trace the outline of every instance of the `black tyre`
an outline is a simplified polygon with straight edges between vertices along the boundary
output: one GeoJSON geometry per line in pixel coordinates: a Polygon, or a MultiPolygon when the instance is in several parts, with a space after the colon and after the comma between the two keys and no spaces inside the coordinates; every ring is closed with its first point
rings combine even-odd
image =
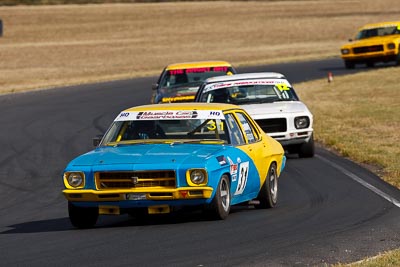
{"type": "Polygon", "coordinates": [[[375,63],[371,61],[370,61],[366,63],[366,66],[370,68],[374,67],[375,65],[375,63]]]}
{"type": "Polygon", "coordinates": [[[355,66],[354,62],[346,60],[344,62],[346,68],[349,69],[354,69],[355,67],[355,66]]]}
{"type": "Polygon", "coordinates": [[[278,177],[276,169],[276,164],[272,163],[269,169],[266,180],[265,181],[261,188],[259,193],[257,199],[260,203],[254,206],[257,208],[264,209],[268,208],[272,208],[276,206],[278,198],[278,177]]]}
{"type": "Polygon", "coordinates": [[[313,157],[315,153],[314,142],[313,134],[312,134],[308,142],[306,142],[300,145],[298,152],[299,157],[304,158],[306,158],[313,157]]]}
{"type": "Polygon", "coordinates": [[[76,206],[69,202],[68,201],[68,205],[69,217],[71,222],[74,227],[81,228],[89,228],[93,227],[96,223],[99,215],[98,210],[98,208],[84,208],[76,206]]]}
{"type": "Polygon", "coordinates": [[[230,210],[231,197],[229,179],[227,175],[223,175],[221,178],[217,188],[216,191],[214,198],[211,203],[206,209],[208,215],[213,219],[222,220],[228,217],[230,210]]]}
{"type": "Polygon", "coordinates": [[[396,65],[399,66],[400,66],[400,44],[399,46],[399,53],[397,54],[396,61],[396,65]]]}

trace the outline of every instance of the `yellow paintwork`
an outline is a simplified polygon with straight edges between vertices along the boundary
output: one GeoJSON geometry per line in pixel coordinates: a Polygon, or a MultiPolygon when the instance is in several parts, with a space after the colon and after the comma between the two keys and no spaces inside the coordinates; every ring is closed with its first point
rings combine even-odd
{"type": "MultiPolygon", "coordinates": [[[[282,156],[284,151],[280,143],[266,134],[262,130],[254,120],[250,119],[257,131],[260,141],[236,147],[247,153],[252,159],[261,175],[260,176],[265,178],[271,163],[276,161],[278,176],[280,176],[280,167],[282,163],[282,156]],[[261,151],[262,155],[252,153],[251,151],[261,151]],[[267,157],[268,162],[264,162],[267,157]]],[[[186,110],[184,109],[193,110],[220,110],[226,113],[237,111],[242,111],[244,110],[235,105],[224,103],[208,103],[194,102],[192,103],[174,103],[168,104],[168,110],[186,110]]],[[[153,104],[151,105],[137,106],[125,110],[131,112],[136,111],[161,110],[165,110],[165,105],[153,104]]],[[[260,184],[264,184],[262,180],[260,184]]]]}
{"type": "MultiPolygon", "coordinates": [[[[349,43],[345,44],[341,47],[341,51],[345,50],[349,50],[349,54],[341,54],[342,59],[346,61],[352,62],[352,61],[361,63],[366,62],[369,60],[380,61],[381,58],[383,62],[389,57],[394,57],[400,54],[400,34],[393,34],[395,35],[378,36],[356,40],[349,43]],[[383,51],[368,51],[360,53],[355,54],[353,51],[354,48],[361,47],[367,47],[376,46],[378,45],[383,45],[384,49],[383,51]],[[393,43],[395,47],[389,50],[388,45],[393,43]]],[[[398,30],[400,30],[400,21],[394,21],[392,22],[387,22],[371,23],[359,28],[358,32],[363,30],[376,28],[383,27],[393,26],[397,25],[398,30]]]]}
{"type": "Polygon", "coordinates": [[[225,61],[197,61],[199,62],[194,62],[176,63],[168,65],[165,69],[167,70],[184,69],[193,68],[212,67],[217,67],[222,66],[231,67],[233,66],[229,63],[225,61]]]}
{"type": "MultiPolygon", "coordinates": [[[[278,177],[280,174],[280,167],[282,163],[282,156],[284,151],[280,143],[265,134],[255,121],[253,125],[256,128],[260,137],[260,141],[258,142],[238,147],[250,155],[257,167],[260,173],[266,174],[272,161],[277,163],[277,167],[278,177]],[[259,150],[266,154],[259,155],[255,155],[249,150],[259,150]],[[265,158],[269,158],[269,163],[264,161],[265,158]],[[263,149],[256,149],[261,148],[263,149]]],[[[191,103],[174,103],[168,104],[168,110],[216,110],[220,110],[225,113],[233,111],[244,110],[235,105],[223,103],[208,103],[195,102],[191,103]]],[[[126,110],[127,112],[155,110],[164,110],[166,109],[165,105],[153,104],[151,105],[146,105],[133,107],[126,110]]],[[[266,175],[262,175],[262,177],[266,177],[266,175]]]]}
{"type": "Polygon", "coordinates": [[[170,213],[171,209],[170,211],[170,206],[168,205],[158,205],[156,206],[149,206],[148,209],[148,213],[151,214],[165,214],[170,213]]]}
{"type": "MultiPolygon", "coordinates": [[[[283,148],[279,142],[265,134],[255,121],[241,108],[235,105],[222,103],[176,103],[168,104],[167,110],[210,110],[221,111],[225,114],[229,113],[233,113],[237,121],[240,121],[235,112],[242,112],[251,124],[254,134],[256,137],[256,141],[249,144],[246,136],[243,137],[246,139],[246,144],[235,147],[242,150],[252,159],[260,175],[260,188],[264,183],[268,173],[269,168],[272,163],[276,163],[277,176],[280,176],[284,152],[283,148]]],[[[75,189],[67,188],[62,191],[67,200],[73,202],[108,202],[127,201],[127,194],[143,194],[146,200],[170,201],[175,200],[200,199],[209,199],[213,194],[213,187],[205,186],[206,182],[202,184],[198,185],[191,184],[190,180],[188,177],[189,170],[186,175],[189,186],[169,189],[163,188],[141,188],[100,190],[86,189],[75,189]]],[[[166,105],[152,104],[154,105],[145,105],[128,108],[122,112],[125,112],[165,111],[166,105]]],[[[115,206],[105,206],[100,209],[100,214],[119,214],[119,208],[115,206]]],[[[169,206],[149,208],[149,212],[154,213],[160,213],[169,212],[169,206]]],[[[244,133],[243,125],[239,123],[242,130],[244,133]]]]}
{"type": "Polygon", "coordinates": [[[99,205],[99,213],[100,215],[104,214],[111,215],[118,215],[120,214],[120,210],[119,206],[105,205],[99,205]]]}
{"type": "MultiPolygon", "coordinates": [[[[280,143],[263,132],[261,128],[254,121],[250,119],[254,128],[257,132],[254,134],[259,137],[257,142],[256,142],[236,147],[240,149],[250,156],[254,163],[260,175],[260,187],[263,185],[268,173],[270,165],[274,162],[276,163],[278,177],[280,176],[281,170],[280,166],[282,165],[282,155],[285,153],[280,143]]],[[[248,142],[246,135],[245,137],[246,141],[248,142]]],[[[239,125],[242,127],[242,124],[239,125]]]]}
{"type": "Polygon", "coordinates": [[[99,191],[101,190],[81,189],[66,189],[62,191],[67,200],[72,201],[89,201],[93,202],[108,201],[122,201],[126,200],[126,193],[146,193],[146,200],[168,200],[189,199],[210,198],[213,191],[212,187],[204,187],[182,187],[175,189],[157,189],[141,188],[123,189],[105,190],[99,191]],[[162,196],[151,196],[151,193],[159,193],[171,194],[168,196],[166,195],[162,196]],[[184,194],[180,193],[184,191],[184,194]]]}
{"type": "Polygon", "coordinates": [[[393,26],[397,25],[398,26],[400,25],[400,21],[393,21],[391,22],[385,22],[371,23],[367,24],[360,28],[359,27],[359,31],[366,29],[377,28],[382,27],[393,26]]]}

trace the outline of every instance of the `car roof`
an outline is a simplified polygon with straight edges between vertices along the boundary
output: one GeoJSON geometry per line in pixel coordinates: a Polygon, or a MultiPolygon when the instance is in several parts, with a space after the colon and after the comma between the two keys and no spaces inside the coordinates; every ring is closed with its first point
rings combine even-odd
{"type": "Polygon", "coordinates": [[[122,112],[144,111],[175,110],[219,110],[223,111],[227,110],[238,109],[243,110],[242,108],[236,105],[231,104],[219,103],[209,103],[189,102],[183,103],[177,103],[155,104],[151,104],[132,107],[125,110],[122,112]]]}
{"type": "Polygon", "coordinates": [[[198,61],[196,62],[191,62],[177,63],[171,64],[166,67],[166,70],[181,69],[191,68],[206,67],[213,67],[224,66],[231,67],[233,66],[229,63],[225,61],[198,61]]]}
{"type": "Polygon", "coordinates": [[[204,82],[208,83],[221,82],[237,80],[248,79],[286,79],[284,75],[280,73],[274,72],[262,72],[260,73],[247,73],[231,75],[227,75],[214,77],[209,78],[204,82]]]}
{"type": "Polygon", "coordinates": [[[390,22],[385,22],[371,23],[367,24],[360,28],[360,30],[374,28],[384,27],[395,26],[400,26],[400,21],[392,21],[390,22]]]}

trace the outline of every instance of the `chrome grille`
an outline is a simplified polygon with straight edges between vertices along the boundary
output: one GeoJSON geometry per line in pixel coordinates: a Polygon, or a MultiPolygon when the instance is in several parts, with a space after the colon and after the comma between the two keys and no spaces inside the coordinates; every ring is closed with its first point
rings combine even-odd
{"type": "Polygon", "coordinates": [[[99,189],[118,189],[141,188],[175,188],[176,186],[175,171],[135,171],[133,172],[99,172],[95,173],[96,183],[96,187],[99,189]]]}
{"type": "Polygon", "coordinates": [[[285,118],[274,118],[272,119],[262,119],[256,120],[259,125],[263,130],[263,131],[267,133],[286,132],[287,130],[287,123],[285,118]]]}

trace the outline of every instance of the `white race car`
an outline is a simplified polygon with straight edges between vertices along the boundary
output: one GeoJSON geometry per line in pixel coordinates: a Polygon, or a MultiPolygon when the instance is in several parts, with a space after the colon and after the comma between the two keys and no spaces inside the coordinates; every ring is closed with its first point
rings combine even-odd
{"type": "Polygon", "coordinates": [[[313,122],[313,116],[305,104],[301,102],[292,86],[282,73],[267,72],[265,73],[251,73],[222,76],[209,78],[202,85],[197,93],[195,100],[197,102],[212,102],[229,103],[239,105],[246,110],[267,134],[279,141],[286,150],[290,153],[298,153],[299,157],[314,157],[313,122]]]}

